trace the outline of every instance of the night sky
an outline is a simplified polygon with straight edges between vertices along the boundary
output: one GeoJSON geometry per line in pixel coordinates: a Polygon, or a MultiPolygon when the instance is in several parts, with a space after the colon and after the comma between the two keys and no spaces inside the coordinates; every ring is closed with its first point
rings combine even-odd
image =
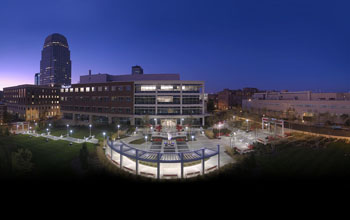
{"type": "Polygon", "coordinates": [[[248,0],[234,1],[214,0],[210,1],[200,0],[196,1],[186,0],[122,0],[105,1],[79,0],[31,1],[1,0],[0,9],[0,88],[27,83],[34,84],[34,73],[40,71],[41,50],[46,36],[53,33],[60,33],[67,37],[71,52],[72,68],[72,83],[78,82],[80,75],[87,74],[90,68],[93,73],[130,74],[132,65],[141,65],[146,73],[180,73],[183,80],[204,80],[206,84],[206,92],[214,92],[226,88],[236,89],[246,87],[254,87],[270,90],[274,90],[350,91],[350,1],[331,0],[327,1],[289,0],[248,0]]]}

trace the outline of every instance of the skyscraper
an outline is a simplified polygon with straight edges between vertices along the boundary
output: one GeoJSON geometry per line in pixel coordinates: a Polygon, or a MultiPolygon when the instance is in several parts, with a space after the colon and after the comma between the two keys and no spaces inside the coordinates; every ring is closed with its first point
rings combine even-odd
{"type": "Polygon", "coordinates": [[[40,85],[40,73],[36,73],[35,75],[34,84],[36,85],[40,85]]]}
{"type": "Polygon", "coordinates": [[[63,35],[55,33],[48,36],[45,40],[42,52],[42,57],[40,63],[40,85],[58,84],[63,85],[71,85],[71,68],[70,51],[68,45],[67,39],[63,35]]]}

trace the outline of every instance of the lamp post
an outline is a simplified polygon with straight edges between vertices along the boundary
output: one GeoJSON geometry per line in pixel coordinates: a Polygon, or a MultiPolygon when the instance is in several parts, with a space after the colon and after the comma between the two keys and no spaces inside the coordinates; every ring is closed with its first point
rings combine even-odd
{"type": "Polygon", "coordinates": [[[246,119],[247,125],[247,131],[249,131],[249,119],[246,119]]]}
{"type": "Polygon", "coordinates": [[[70,130],[70,134],[72,137],[73,130],[70,130]]]}
{"type": "Polygon", "coordinates": [[[105,148],[105,144],[106,140],[105,141],[106,132],[103,132],[104,142],[104,146],[105,148]]]}
{"type": "Polygon", "coordinates": [[[147,146],[147,142],[148,136],[146,134],[145,138],[146,142],[146,148],[147,146]]]}
{"type": "Polygon", "coordinates": [[[193,136],[192,134],[191,139],[191,146],[193,147],[194,134],[193,136]]]}
{"type": "Polygon", "coordinates": [[[120,139],[119,132],[120,125],[118,123],[117,127],[118,131],[117,129],[118,136],[118,139],[120,139]]]}
{"type": "Polygon", "coordinates": [[[157,120],[158,119],[154,118],[155,126],[157,125],[157,120]]]}
{"type": "Polygon", "coordinates": [[[32,127],[30,125],[29,129],[29,133],[31,133],[31,131],[32,127]]]}
{"type": "Polygon", "coordinates": [[[221,123],[219,121],[218,126],[219,133],[218,138],[219,140],[220,138],[220,131],[221,123]]]}
{"type": "Polygon", "coordinates": [[[49,134],[49,128],[46,129],[47,133],[47,137],[49,134]]]}
{"type": "Polygon", "coordinates": [[[67,129],[67,138],[69,135],[69,124],[66,125],[67,129]]]}
{"type": "Polygon", "coordinates": [[[91,138],[92,133],[91,135],[92,125],[93,124],[89,124],[90,134],[89,138],[90,136],[91,138]]]}
{"type": "Polygon", "coordinates": [[[188,133],[188,129],[187,125],[185,129],[186,131],[186,142],[188,139],[187,140],[188,133]]]}

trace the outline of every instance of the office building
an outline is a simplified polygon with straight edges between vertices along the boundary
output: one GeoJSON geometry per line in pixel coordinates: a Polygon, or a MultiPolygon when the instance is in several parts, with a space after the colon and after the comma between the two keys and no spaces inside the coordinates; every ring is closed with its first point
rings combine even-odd
{"type": "Polygon", "coordinates": [[[48,36],[45,40],[42,52],[42,55],[40,63],[40,85],[71,85],[71,67],[70,52],[67,39],[61,34],[54,33],[48,36]]]}
{"type": "Polygon", "coordinates": [[[61,89],[61,99],[62,111],[64,119],[69,120],[73,123],[125,123],[134,125],[141,125],[147,123],[155,125],[161,124],[163,126],[172,127],[178,124],[183,124],[204,125],[204,119],[206,115],[206,102],[204,92],[204,81],[188,81],[180,80],[179,74],[132,74],[126,75],[90,74],[80,77],[80,83],[61,89]],[[80,98],[82,101],[75,100],[80,98]]]}
{"type": "Polygon", "coordinates": [[[8,113],[15,115],[19,118],[27,121],[42,120],[54,117],[60,117],[59,94],[59,87],[30,85],[21,85],[17,86],[4,88],[4,98],[7,108],[8,113]]]}

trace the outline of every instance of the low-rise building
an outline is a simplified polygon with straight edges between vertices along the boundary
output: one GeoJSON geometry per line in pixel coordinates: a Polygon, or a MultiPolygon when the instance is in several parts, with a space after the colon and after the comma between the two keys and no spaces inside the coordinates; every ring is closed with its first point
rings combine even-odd
{"type": "Polygon", "coordinates": [[[236,90],[224,89],[224,90],[217,93],[217,109],[222,110],[226,110],[231,109],[234,107],[241,107],[242,105],[242,100],[250,98],[253,94],[259,91],[257,88],[243,88],[242,90],[240,89],[236,90]]]}
{"type": "Polygon", "coordinates": [[[310,91],[294,92],[289,92],[285,91],[283,92],[270,92],[256,93],[249,99],[243,100],[243,109],[270,116],[279,117],[290,119],[296,118],[301,120],[317,122],[329,121],[341,123],[347,120],[350,115],[350,93],[314,93],[310,91]]]}
{"type": "Polygon", "coordinates": [[[175,126],[178,124],[183,124],[204,125],[204,118],[206,115],[206,106],[203,81],[186,81],[180,80],[179,74],[136,74],[133,72],[132,74],[122,75],[98,74],[91,74],[80,77],[80,83],[61,89],[61,101],[63,118],[71,123],[114,123],[138,125],[146,123],[155,124],[165,126],[175,126]]]}
{"type": "Polygon", "coordinates": [[[71,84],[73,85],[61,89],[61,109],[63,118],[73,124],[102,124],[113,123],[130,124],[130,120],[133,116],[133,102],[134,98],[133,96],[134,84],[131,82],[106,82],[102,83],[89,83],[71,84]]]}
{"type": "Polygon", "coordinates": [[[60,92],[59,87],[45,86],[31,85],[28,84],[4,88],[4,100],[7,106],[7,111],[11,114],[13,114],[22,119],[29,121],[40,120],[58,116],[60,116],[60,111],[59,100],[60,92]]]}

